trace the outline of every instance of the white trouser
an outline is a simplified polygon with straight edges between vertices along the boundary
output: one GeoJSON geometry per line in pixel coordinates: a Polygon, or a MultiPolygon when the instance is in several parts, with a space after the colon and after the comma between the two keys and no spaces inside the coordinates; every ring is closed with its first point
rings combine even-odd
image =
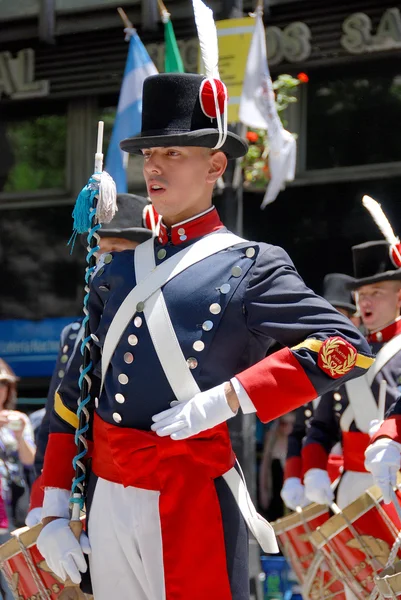
{"type": "MultiPolygon", "coordinates": [[[[350,471],[346,471],[343,475],[339,484],[337,495],[337,504],[342,509],[351,503],[364,493],[367,489],[373,485],[373,479],[371,473],[367,473],[350,471]]],[[[356,600],[357,598],[347,586],[345,586],[345,592],[346,600],[356,600]]]]}
{"type": "Polygon", "coordinates": [[[89,557],[93,590],[95,600],[165,600],[165,591],[161,532],[159,512],[159,492],[132,487],[125,488],[121,485],[98,478],[90,511],[89,524],[89,537],[92,551],[89,557]]]}

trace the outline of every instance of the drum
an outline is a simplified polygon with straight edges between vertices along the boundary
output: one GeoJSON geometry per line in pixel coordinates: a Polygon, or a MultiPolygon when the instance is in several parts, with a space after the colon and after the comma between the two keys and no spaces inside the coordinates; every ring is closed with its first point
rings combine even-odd
{"type": "MultiPolygon", "coordinates": [[[[36,541],[43,525],[39,524],[31,528],[25,527],[12,532],[12,538],[0,547],[0,567],[16,600],[52,600],[58,598],[63,588],[63,581],[56,576],[49,568],[36,546],[36,541]]],[[[89,600],[94,598],[88,595],[89,600]]]]}
{"type": "Polygon", "coordinates": [[[394,565],[389,567],[385,569],[375,578],[375,582],[377,589],[380,593],[380,597],[385,599],[390,598],[401,598],[401,562],[397,561],[394,565]]]}
{"type": "MultiPolygon", "coordinates": [[[[310,538],[315,548],[323,552],[327,560],[336,565],[337,570],[343,574],[344,579],[358,598],[365,600],[374,589],[375,579],[387,564],[393,544],[401,527],[401,523],[397,516],[395,507],[391,504],[384,504],[380,490],[376,487],[371,487],[355,501],[321,525],[312,534],[310,538]]],[[[397,499],[401,505],[401,494],[397,491],[397,499]]]]}
{"type": "Polygon", "coordinates": [[[310,541],[310,536],[313,531],[329,519],[328,507],[312,504],[299,513],[294,513],[272,523],[283,553],[290,564],[303,588],[303,598],[311,600],[320,600],[320,598],[332,598],[336,600],[345,600],[344,589],[343,585],[335,573],[335,569],[328,566],[323,554],[316,551],[310,541]]]}

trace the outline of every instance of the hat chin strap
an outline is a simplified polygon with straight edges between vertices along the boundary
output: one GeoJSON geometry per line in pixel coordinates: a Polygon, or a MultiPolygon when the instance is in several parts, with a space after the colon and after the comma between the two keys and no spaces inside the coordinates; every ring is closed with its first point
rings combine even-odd
{"type": "Polygon", "coordinates": [[[227,89],[224,83],[222,82],[224,89],[224,105],[223,120],[222,118],[218,101],[218,96],[217,87],[214,78],[209,78],[210,83],[213,91],[214,100],[215,104],[216,116],[219,134],[218,140],[216,144],[212,149],[218,149],[222,147],[226,141],[227,137],[228,106],[227,99],[227,89]]]}

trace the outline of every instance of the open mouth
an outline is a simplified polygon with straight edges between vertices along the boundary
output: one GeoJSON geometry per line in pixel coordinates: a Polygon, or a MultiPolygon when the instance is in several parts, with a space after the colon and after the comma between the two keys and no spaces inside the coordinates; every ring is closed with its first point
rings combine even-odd
{"type": "Polygon", "coordinates": [[[153,195],[154,194],[159,194],[164,192],[165,191],[165,187],[157,183],[149,183],[148,185],[149,193],[153,195]]]}
{"type": "Polygon", "coordinates": [[[363,313],[363,317],[366,319],[368,319],[372,317],[373,315],[372,311],[366,310],[363,313]]]}

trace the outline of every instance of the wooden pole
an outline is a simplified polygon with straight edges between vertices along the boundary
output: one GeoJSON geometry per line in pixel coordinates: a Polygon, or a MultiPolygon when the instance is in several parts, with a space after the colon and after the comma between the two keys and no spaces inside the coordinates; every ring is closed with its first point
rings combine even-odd
{"type": "Polygon", "coordinates": [[[120,7],[118,7],[117,10],[124,24],[125,28],[133,28],[133,24],[132,23],[129,19],[127,15],[124,10],[120,7]]]}
{"type": "Polygon", "coordinates": [[[167,9],[165,5],[162,0],[158,0],[158,4],[161,16],[164,13],[168,13],[167,9]]]}
{"type": "Polygon", "coordinates": [[[170,16],[171,16],[162,0],[158,0],[158,2],[159,10],[162,22],[165,24],[170,20],[170,16]]]}

